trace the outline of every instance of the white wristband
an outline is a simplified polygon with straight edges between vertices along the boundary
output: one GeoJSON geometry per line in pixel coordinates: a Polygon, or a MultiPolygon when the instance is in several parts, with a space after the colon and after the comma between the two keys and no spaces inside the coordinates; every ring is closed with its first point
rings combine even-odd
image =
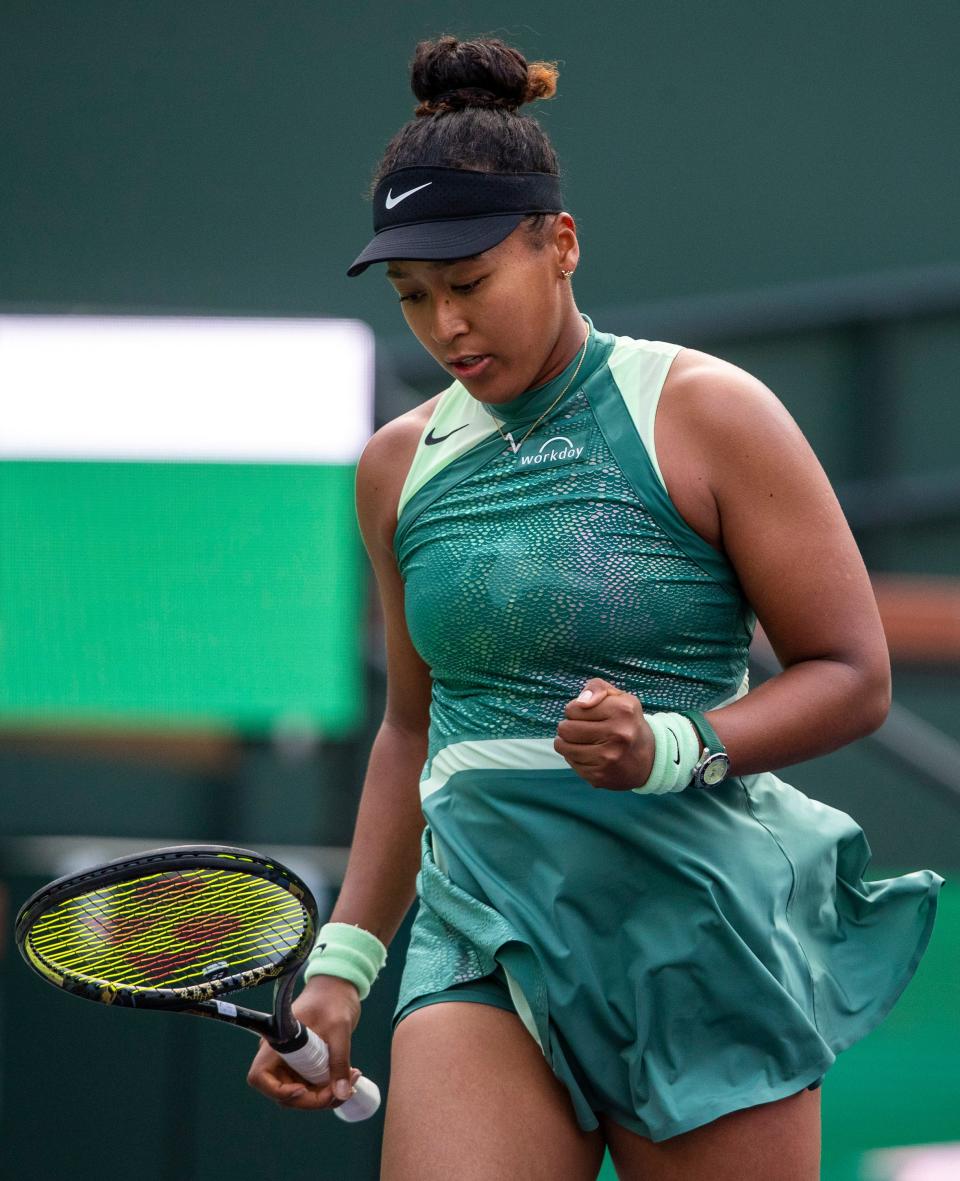
{"type": "Polygon", "coordinates": [[[639,794],[663,794],[681,791],[689,785],[701,753],[699,736],[689,719],[678,713],[664,712],[647,715],[647,721],[655,736],[655,756],[650,775],[645,783],[631,790],[639,794]]]}

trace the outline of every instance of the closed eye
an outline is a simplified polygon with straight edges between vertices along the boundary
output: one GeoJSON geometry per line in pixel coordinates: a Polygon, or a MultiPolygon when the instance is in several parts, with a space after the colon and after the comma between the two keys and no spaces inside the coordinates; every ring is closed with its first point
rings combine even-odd
{"type": "MultiPolygon", "coordinates": [[[[484,280],[487,276],[482,276],[465,284],[452,285],[451,289],[458,294],[468,294],[474,291],[484,280]]],[[[423,292],[413,292],[398,296],[399,302],[419,302],[423,296],[423,292]]]]}

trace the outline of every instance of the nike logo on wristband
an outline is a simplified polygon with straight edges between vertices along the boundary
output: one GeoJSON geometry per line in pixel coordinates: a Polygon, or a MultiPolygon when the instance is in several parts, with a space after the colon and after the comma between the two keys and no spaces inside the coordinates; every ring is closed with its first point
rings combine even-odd
{"type": "Polygon", "coordinates": [[[449,432],[443,436],[434,436],[432,427],[424,441],[426,445],[434,445],[442,442],[458,431],[465,428],[468,424],[463,425],[449,432]]]}
{"type": "Polygon", "coordinates": [[[671,730],[671,735],[674,739],[677,751],[676,756],[674,760],[675,764],[679,766],[680,762],[680,757],[679,742],[677,736],[671,730]]]}
{"type": "Polygon", "coordinates": [[[426,183],[409,190],[395,197],[392,196],[392,189],[388,190],[385,200],[385,206],[387,210],[391,210],[397,205],[416,192],[430,186],[434,182],[426,182],[426,183]]]}

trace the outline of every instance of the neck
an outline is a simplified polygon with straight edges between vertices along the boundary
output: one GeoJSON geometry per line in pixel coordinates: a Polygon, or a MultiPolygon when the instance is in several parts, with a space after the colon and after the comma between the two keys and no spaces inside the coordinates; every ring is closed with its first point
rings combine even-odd
{"type": "Polygon", "coordinates": [[[571,297],[556,342],[545,360],[543,365],[528,387],[528,391],[536,390],[563,372],[578,353],[583,348],[587,326],[571,297]]]}
{"type": "Polygon", "coordinates": [[[511,431],[528,427],[543,414],[552,414],[570,397],[589,374],[593,366],[597,348],[591,348],[590,341],[597,338],[590,336],[588,322],[578,314],[577,336],[571,339],[572,333],[567,335],[567,344],[560,356],[559,363],[549,369],[545,366],[541,372],[552,372],[555,376],[529,388],[524,392],[502,402],[484,403],[489,413],[511,431]]]}

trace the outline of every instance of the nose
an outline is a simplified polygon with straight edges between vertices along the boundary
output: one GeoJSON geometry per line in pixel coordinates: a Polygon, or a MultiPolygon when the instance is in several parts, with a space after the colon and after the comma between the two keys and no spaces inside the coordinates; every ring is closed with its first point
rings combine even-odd
{"type": "Polygon", "coordinates": [[[468,326],[457,304],[448,297],[439,297],[434,304],[431,325],[431,336],[438,344],[447,345],[452,342],[455,338],[468,330],[468,326]]]}

